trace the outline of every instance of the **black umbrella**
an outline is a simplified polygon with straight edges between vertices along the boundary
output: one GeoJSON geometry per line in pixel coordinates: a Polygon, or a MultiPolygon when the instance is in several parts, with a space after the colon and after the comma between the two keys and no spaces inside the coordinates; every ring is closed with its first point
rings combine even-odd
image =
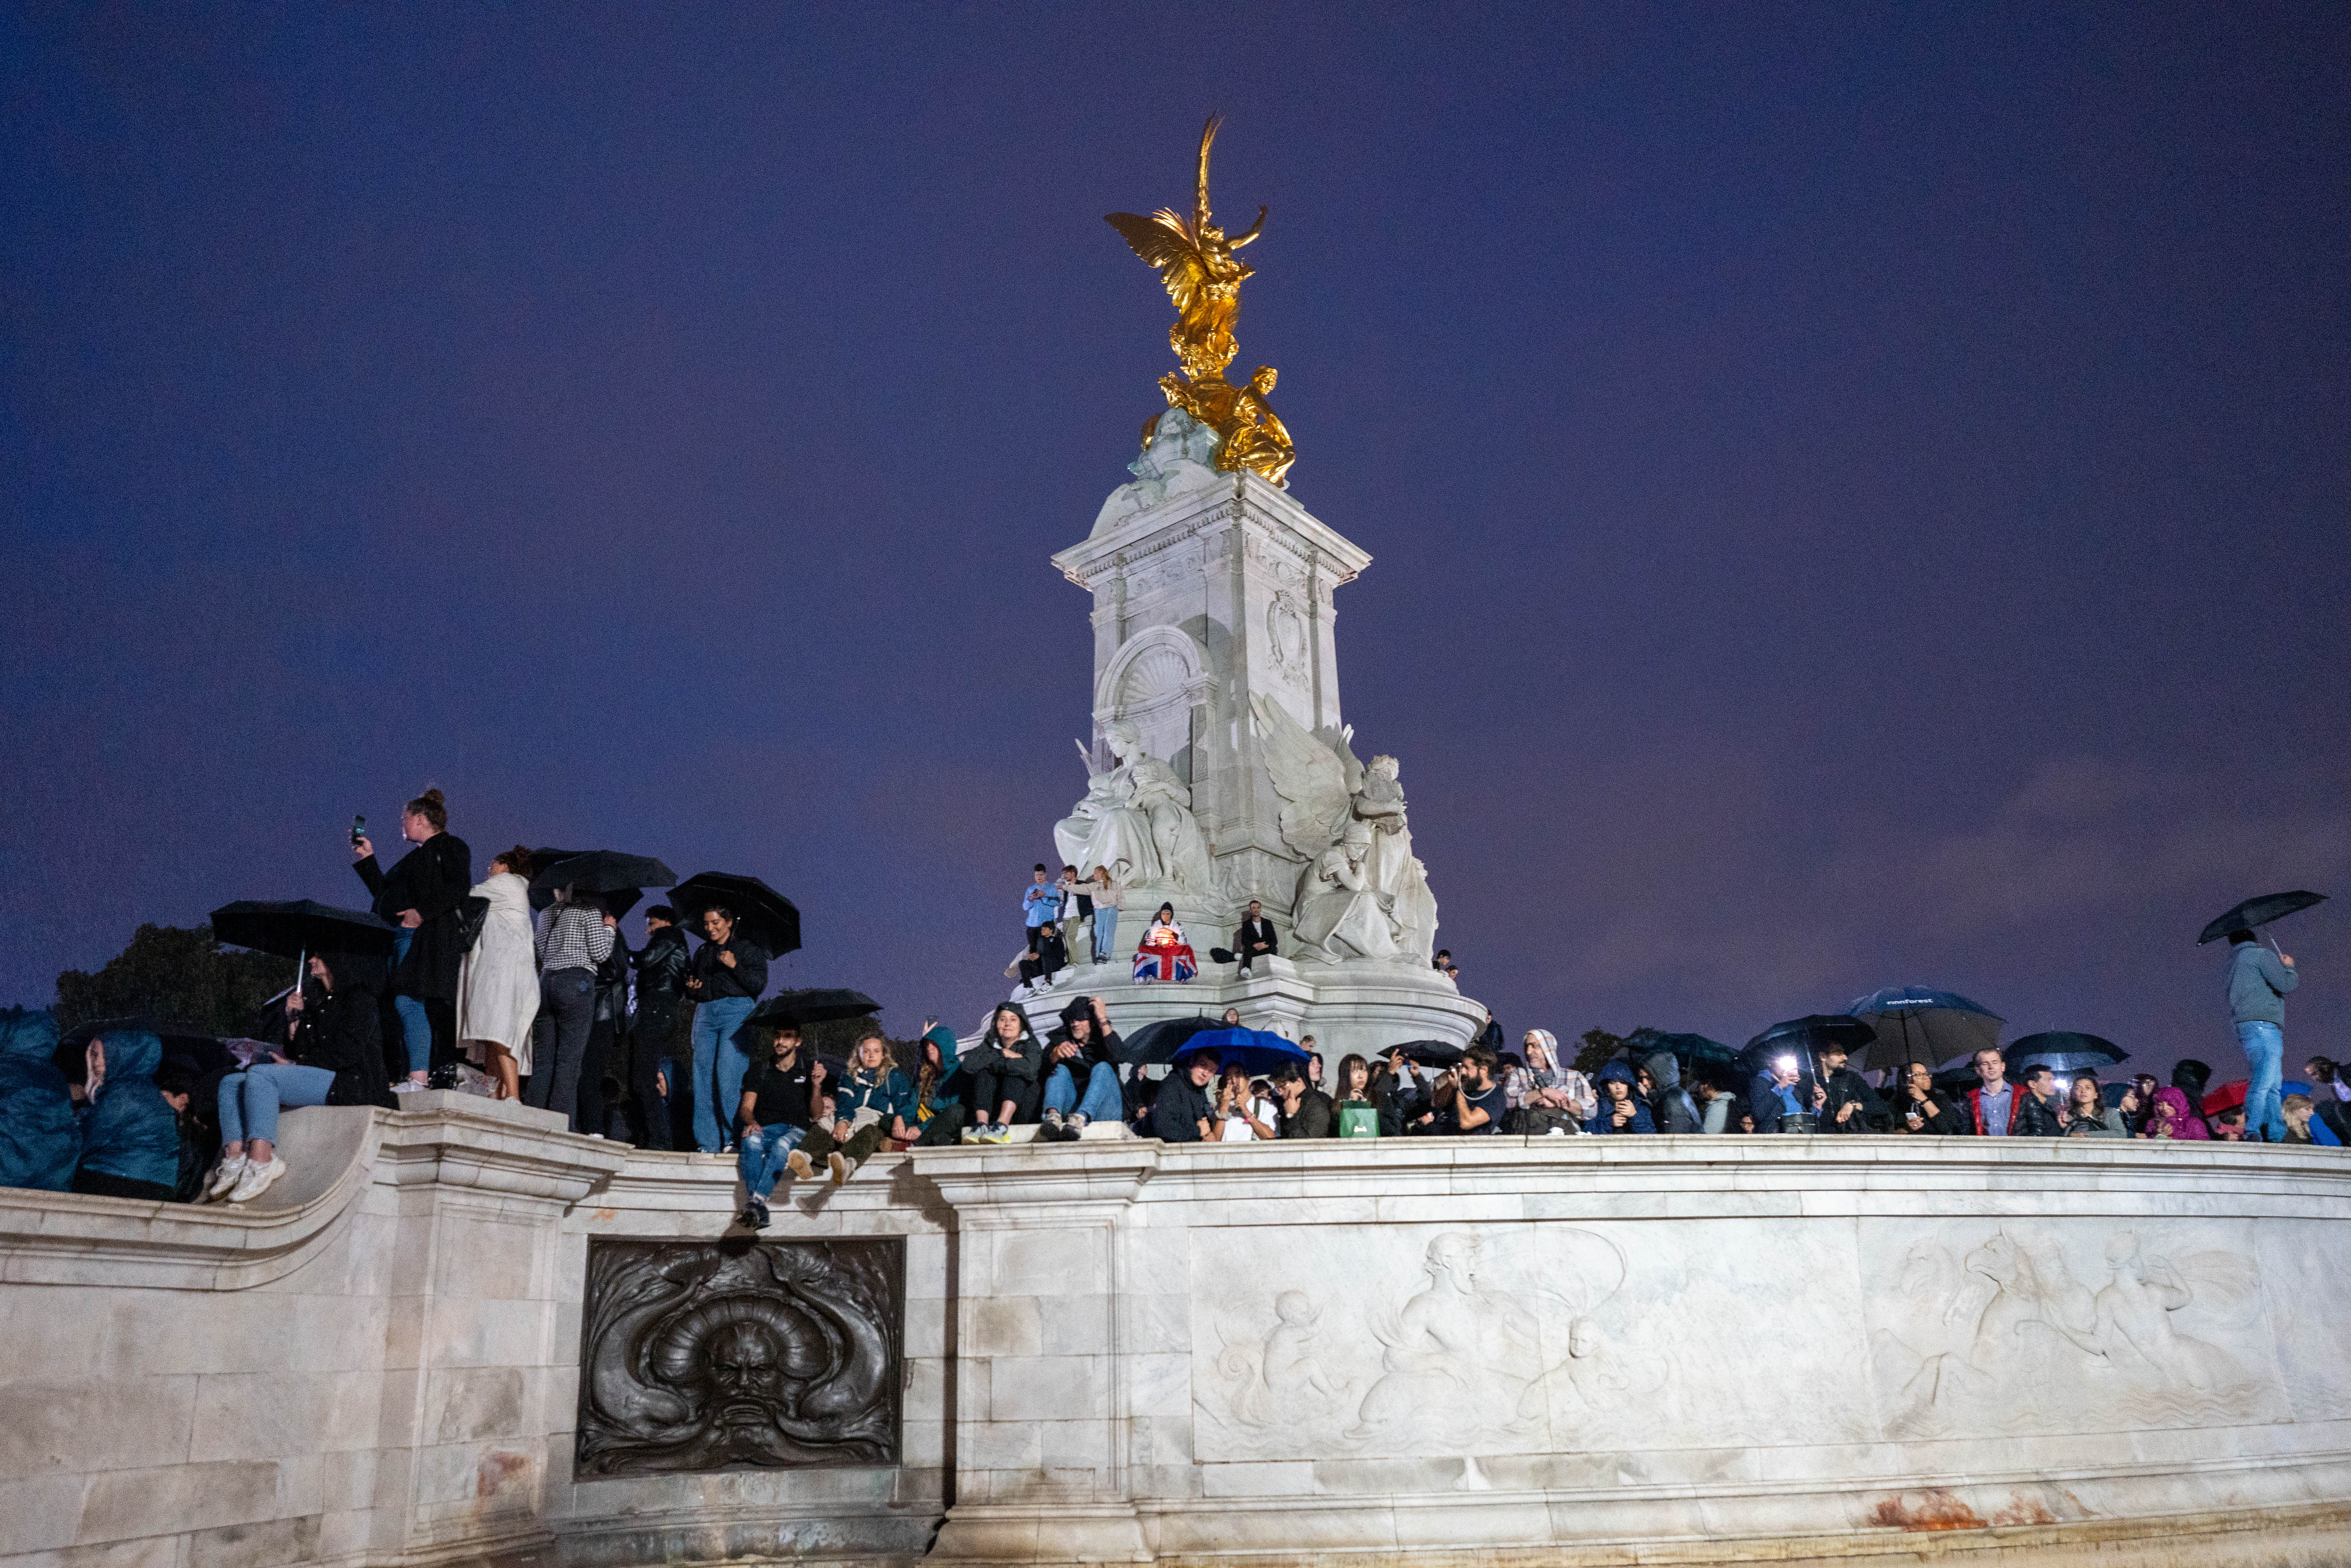
{"type": "Polygon", "coordinates": [[[1964,996],[1917,987],[1888,988],[1855,1000],[1848,1009],[1849,1014],[1875,1029],[1876,1036],[1860,1065],[1897,1073],[1913,1061],[1929,1066],[1984,1049],[1998,1049],[2001,1018],[1964,996]]]}
{"type": "Polygon", "coordinates": [[[671,886],[678,881],[672,871],[657,859],[610,851],[594,851],[572,854],[540,866],[531,880],[531,891],[550,893],[566,885],[588,893],[607,894],[671,886]]]}
{"type": "Polygon", "coordinates": [[[298,959],[297,984],[302,980],[306,956],[312,952],[370,955],[388,954],[393,946],[398,929],[374,914],[324,905],[308,900],[282,902],[238,901],[214,910],[209,918],[217,941],[298,959]]]}
{"type": "Polygon", "coordinates": [[[1859,1019],[1847,1015],[1812,1015],[1775,1024],[1749,1041],[1740,1053],[1739,1063],[1751,1072],[1764,1071],[1771,1061],[1782,1055],[1795,1054],[1802,1060],[1806,1076],[1813,1076],[1817,1064],[1812,1060],[1824,1050],[1842,1049],[1849,1052],[1870,1044],[1876,1037],[1874,1028],[1859,1019]]]}
{"type": "Polygon", "coordinates": [[[2099,1037],[2069,1031],[2044,1031],[2011,1042],[2002,1051],[2012,1077],[2022,1078],[2024,1069],[2035,1065],[2047,1065],[2056,1071],[2068,1073],[2116,1064],[2128,1060],[2128,1053],[2112,1042],[2099,1037]]]}
{"type": "Polygon", "coordinates": [[[1728,1045],[1694,1033],[1670,1033],[1642,1028],[1625,1040],[1625,1053],[1627,1060],[1636,1061],[1663,1050],[1675,1055],[1687,1075],[1700,1074],[1730,1066],[1736,1061],[1739,1053],[1728,1045]]]}
{"type": "Polygon", "coordinates": [[[799,912],[790,901],[755,877],[705,872],[674,886],[667,899],[677,911],[682,924],[697,928],[703,913],[715,906],[731,910],[739,928],[774,957],[800,948],[799,912]]]}
{"type": "Polygon", "coordinates": [[[763,1001],[751,1013],[746,1022],[772,1029],[787,1023],[801,1026],[867,1016],[881,1010],[882,1004],[858,991],[834,988],[815,988],[783,991],[763,1001]]]}
{"type": "Polygon", "coordinates": [[[2209,923],[2198,939],[2200,946],[2239,931],[2252,931],[2262,925],[2325,901],[2325,895],[2304,890],[2260,896],[2247,900],[2209,923]]]}
{"type": "Polygon", "coordinates": [[[1156,1020],[1123,1038],[1128,1062],[1137,1066],[1170,1062],[1185,1049],[1185,1042],[1200,1032],[1226,1028],[1221,1019],[1202,1016],[1156,1020]]]}
{"type": "Polygon", "coordinates": [[[1384,1049],[1378,1054],[1384,1056],[1394,1050],[1402,1050],[1407,1061],[1423,1065],[1442,1068],[1454,1066],[1460,1062],[1466,1053],[1466,1048],[1450,1042],[1433,1040],[1419,1040],[1384,1049]]]}

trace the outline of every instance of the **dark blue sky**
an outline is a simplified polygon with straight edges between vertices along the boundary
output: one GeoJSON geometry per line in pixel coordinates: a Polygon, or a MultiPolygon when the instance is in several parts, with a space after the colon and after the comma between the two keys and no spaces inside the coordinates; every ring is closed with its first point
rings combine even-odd
{"type": "MultiPolygon", "coordinates": [[[[340,840],[434,780],[472,845],[591,841],[764,876],[799,902],[809,934],[785,980],[871,989],[893,1026],[975,1018],[997,989],[1019,887],[1084,780],[1069,747],[1089,712],[1088,601],[1046,559],[1084,535],[1168,369],[1165,299],[1100,214],[1180,203],[1201,114],[1220,108],[1219,210],[1272,209],[1240,321],[1241,362],[1278,365],[1300,500],[1375,557],[1339,600],[1343,694],[1362,749],[1396,752],[1449,945],[1508,1026],[1691,1028],[1729,1040],[1888,983],[1959,988],[2012,1021],[2105,1033],[2149,1059],[2237,1061],[2202,921],[2249,893],[2351,882],[2346,511],[2351,497],[2351,14],[2340,6],[1434,8],[1196,6],[8,8],[0,17],[0,506],[11,592],[1,629],[0,997],[45,999],[57,968],[99,963],[142,920],[186,924],[234,896],[360,898],[340,840]]],[[[2282,928],[2313,982],[2293,1002],[2289,1051],[2351,1050],[2351,919],[2330,905],[2282,928]]]]}

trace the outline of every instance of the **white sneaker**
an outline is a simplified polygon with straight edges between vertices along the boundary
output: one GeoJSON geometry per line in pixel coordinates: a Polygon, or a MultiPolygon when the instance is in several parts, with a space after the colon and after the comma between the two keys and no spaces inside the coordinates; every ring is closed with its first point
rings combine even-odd
{"type": "Polygon", "coordinates": [[[428,1090],[429,1084],[406,1079],[402,1079],[391,1086],[395,1094],[423,1092],[428,1090]]]}
{"type": "Polygon", "coordinates": [[[217,1202],[232,1190],[251,1163],[244,1155],[232,1157],[224,1157],[216,1166],[204,1193],[204,1201],[217,1202]]]}
{"type": "Polygon", "coordinates": [[[1061,1141],[1078,1141],[1090,1123],[1090,1118],[1083,1112],[1072,1112],[1064,1119],[1061,1134],[1061,1141]]]}
{"type": "Polygon", "coordinates": [[[274,1155],[266,1166],[256,1166],[248,1160],[245,1170],[227,1196],[227,1201],[235,1205],[248,1202],[267,1189],[273,1183],[286,1173],[287,1167],[283,1159],[274,1155]]]}

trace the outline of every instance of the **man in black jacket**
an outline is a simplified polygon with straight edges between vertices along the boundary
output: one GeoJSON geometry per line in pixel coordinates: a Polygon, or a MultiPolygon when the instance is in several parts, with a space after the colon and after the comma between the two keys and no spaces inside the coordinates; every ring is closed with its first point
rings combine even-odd
{"type": "Polygon", "coordinates": [[[1075,1141],[1090,1123],[1119,1120],[1123,1103],[1118,1070],[1123,1061],[1123,1041],[1110,1027],[1101,997],[1079,997],[1063,1009],[1061,1027],[1050,1033],[1045,1043],[1044,1109],[1039,1138],[1045,1141],[1075,1141]]]}
{"type": "Polygon", "coordinates": [[[636,973],[631,1078],[632,1096],[641,1114],[636,1133],[639,1146],[668,1150],[690,1132],[672,1108],[683,1103],[672,1041],[690,961],[685,939],[675,925],[675,911],[665,904],[646,909],[647,946],[629,959],[636,973]]]}
{"type": "Polygon", "coordinates": [[[2025,1070],[2022,1090],[2017,1100],[2009,1133],[2012,1135],[2062,1138],[2065,1132],[2063,1102],[2055,1088],[2053,1068],[2044,1063],[2037,1063],[2025,1070]]]}
{"type": "Polygon", "coordinates": [[[1216,1077],[1219,1060],[1214,1051],[1196,1051],[1179,1061],[1160,1086],[1154,1103],[1150,1125],[1151,1135],[1167,1144],[1208,1141],[1214,1123],[1206,1086],[1216,1077]]]}
{"type": "Polygon", "coordinates": [[[1260,902],[1253,899],[1248,904],[1244,918],[1232,939],[1232,950],[1238,962],[1238,976],[1250,975],[1253,960],[1259,957],[1278,956],[1278,947],[1275,930],[1270,921],[1264,916],[1260,902]]]}
{"type": "Polygon", "coordinates": [[[1334,1135],[1332,1103],[1328,1097],[1309,1084],[1302,1071],[1294,1066],[1284,1066],[1273,1080],[1273,1089],[1280,1106],[1279,1134],[1281,1138],[1325,1138],[1334,1135]]]}
{"type": "Polygon", "coordinates": [[[1818,1131],[1830,1134],[1858,1134],[1887,1131],[1891,1121],[1885,1103],[1861,1075],[1846,1066],[1850,1052],[1842,1047],[1826,1046],[1816,1054],[1823,1080],[1818,1095],[1818,1131]]]}

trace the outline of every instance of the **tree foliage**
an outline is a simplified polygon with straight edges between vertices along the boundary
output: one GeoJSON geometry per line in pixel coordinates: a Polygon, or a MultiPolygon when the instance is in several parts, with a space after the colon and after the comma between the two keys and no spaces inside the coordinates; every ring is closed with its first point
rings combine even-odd
{"type": "Polygon", "coordinates": [[[1573,1068],[1588,1077],[1597,1072],[1600,1067],[1621,1054],[1628,1039],[1594,1027],[1580,1036],[1581,1047],[1573,1063],[1573,1068]]]}
{"type": "Polygon", "coordinates": [[[226,1036],[242,1035],[260,1005],[292,981],[295,966],[291,960],[220,947],[209,925],[177,927],[141,925],[126,947],[94,973],[70,969],[57,976],[55,1012],[67,1030],[91,1019],[140,1016],[226,1036]]]}

